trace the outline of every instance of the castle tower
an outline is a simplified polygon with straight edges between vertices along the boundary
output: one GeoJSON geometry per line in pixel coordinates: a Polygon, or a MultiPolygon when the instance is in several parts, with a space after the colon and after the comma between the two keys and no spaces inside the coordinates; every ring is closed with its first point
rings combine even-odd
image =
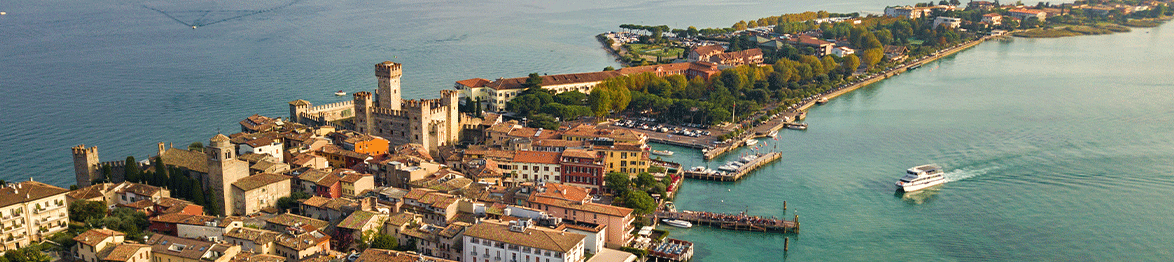
{"type": "Polygon", "coordinates": [[[384,108],[388,108],[394,110],[401,110],[401,92],[400,79],[402,74],[401,69],[401,64],[389,61],[376,64],[375,71],[377,77],[378,87],[376,92],[377,100],[376,106],[384,108]]]}
{"type": "Polygon", "coordinates": [[[233,198],[231,187],[234,182],[249,175],[248,167],[248,163],[237,159],[235,153],[235,148],[231,143],[229,138],[222,134],[218,134],[210,139],[209,146],[204,149],[208,157],[208,178],[209,184],[204,187],[209,188],[212,194],[216,198],[213,200],[217,205],[216,214],[225,215],[232,215],[233,198]]]}
{"type": "Polygon", "coordinates": [[[459,93],[454,90],[442,90],[441,93],[440,104],[443,108],[445,117],[444,127],[446,130],[445,134],[448,135],[442,139],[446,145],[454,144],[460,140],[460,133],[462,129],[462,126],[459,109],[459,93]]]}
{"type": "Polygon", "coordinates": [[[364,92],[358,92],[354,94],[354,100],[355,126],[358,132],[370,135],[373,133],[374,127],[373,121],[375,122],[371,115],[372,104],[371,95],[369,92],[362,91],[364,92]]]}
{"type": "Polygon", "coordinates": [[[98,150],[96,146],[86,148],[84,144],[71,147],[75,171],[76,183],[79,188],[90,186],[92,181],[96,180],[101,176],[100,171],[98,166],[99,160],[98,150]]]}
{"type": "Polygon", "coordinates": [[[289,118],[291,122],[298,123],[303,123],[301,118],[301,114],[308,111],[312,104],[308,101],[300,99],[289,102],[289,109],[290,113],[289,118]]]}

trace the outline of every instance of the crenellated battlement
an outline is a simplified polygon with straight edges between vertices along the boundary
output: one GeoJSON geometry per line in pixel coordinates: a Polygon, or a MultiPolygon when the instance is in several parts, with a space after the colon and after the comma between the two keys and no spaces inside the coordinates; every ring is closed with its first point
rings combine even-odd
{"type": "Polygon", "coordinates": [[[353,108],[354,104],[354,101],[343,101],[339,102],[310,107],[307,113],[316,113],[326,111],[331,111],[345,109],[353,108]]]}
{"type": "Polygon", "coordinates": [[[97,147],[95,146],[88,148],[86,148],[84,144],[80,144],[71,148],[72,152],[72,154],[76,155],[91,154],[96,154],[97,152],[97,147]]]}
{"type": "Polygon", "coordinates": [[[385,61],[380,63],[376,64],[375,72],[377,77],[386,78],[399,78],[402,74],[402,64],[389,61],[385,61]]]}

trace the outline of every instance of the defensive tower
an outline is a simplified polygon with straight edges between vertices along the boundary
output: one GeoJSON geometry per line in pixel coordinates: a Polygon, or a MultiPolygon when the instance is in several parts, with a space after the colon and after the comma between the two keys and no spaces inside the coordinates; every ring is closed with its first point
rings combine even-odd
{"type": "Polygon", "coordinates": [[[84,144],[71,147],[75,171],[76,183],[79,188],[90,186],[93,181],[99,178],[100,174],[98,165],[99,163],[99,158],[97,146],[86,148],[84,144]]]}
{"type": "Polygon", "coordinates": [[[376,92],[377,100],[376,106],[384,108],[388,108],[394,110],[401,110],[401,88],[400,79],[402,75],[401,64],[389,61],[385,61],[375,65],[375,72],[377,77],[378,87],[376,92]]]}

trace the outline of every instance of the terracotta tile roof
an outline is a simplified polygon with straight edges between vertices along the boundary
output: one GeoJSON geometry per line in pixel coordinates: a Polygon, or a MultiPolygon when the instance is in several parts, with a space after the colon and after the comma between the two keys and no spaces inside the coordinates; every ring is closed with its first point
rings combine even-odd
{"type": "Polygon", "coordinates": [[[301,223],[304,225],[309,225],[317,229],[323,229],[329,226],[329,222],[311,218],[292,214],[288,213],[283,213],[271,218],[266,220],[267,223],[279,225],[283,227],[287,227],[292,226],[297,223],[301,223]]]}
{"type": "Polygon", "coordinates": [[[518,163],[526,163],[549,164],[559,164],[559,152],[531,151],[517,151],[514,156],[513,162],[518,163]]]}
{"type": "Polygon", "coordinates": [[[122,182],[116,189],[116,193],[123,194],[128,193],[133,193],[137,195],[144,196],[151,196],[159,192],[161,188],[144,184],[128,182],[122,182]]]}
{"type": "Polygon", "coordinates": [[[356,182],[365,177],[373,177],[373,175],[372,174],[362,173],[350,173],[340,178],[340,181],[348,183],[352,183],[356,182]]]}
{"type": "Polygon", "coordinates": [[[474,88],[479,87],[483,87],[490,82],[489,80],[480,78],[471,78],[473,79],[469,79],[457,81],[455,82],[466,87],[470,87],[474,88]]]}
{"type": "Polygon", "coordinates": [[[121,204],[118,206],[129,207],[127,208],[138,209],[143,209],[154,206],[154,202],[150,200],[145,199],[128,204],[121,204]]]}
{"type": "MultiPolygon", "coordinates": [[[[733,60],[760,58],[763,56],[761,49],[755,48],[741,51],[724,53],[716,55],[721,59],[723,63],[728,61],[733,60]]],[[[830,44],[832,43],[820,40],[815,41],[820,41],[826,44],[830,44]]],[[[818,43],[814,45],[825,45],[823,44],[818,44],[818,43]]]]}
{"type": "Polygon", "coordinates": [[[563,227],[571,229],[596,233],[603,231],[606,227],[605,225],[598,225],[595,227],[590,227],[572,224],[563,224],[563,227]]]}
{"type": "Polygon", "coordinates": [[[154,222],[167,223],[172,224],[179,223],[193,215],[178,213],[171,213],[167,214],[164,214],[153,217],[148,220],[154,222]]]}
{"type": "Polygon", "coordinates": [[[617,143],[611,146],[603,145],[596,145],[592,147],[598,150],[619,151],[644,151],[645,148],[644,145],[639,144],[621,143],[617,143]]]}
{"type": "Polygon", "coordinates": [[[418,219],[420,216],[416,214],[407,212],[402,212],[396,214],[390,215],[385,223],[390,224],[397,226],[403,226],[408,224],[418,219]]]}
{"type": "Polygon", "coordinates": [[[291,249],[301,251],[306,250],[326,241],[330,241],[330,237],[317,231],[312,231],[294,236],[287,234],[283,234],[277,238],[277,244],[291,249]]]}
{"type": "Polygon", "coordinates": [[[321,208],[331,199],[322,197],[315,195],[308,199],[302,200],[302,204],[309,206],[317,207],[321,208]]]}
{"type": "Polygon", "coordinates": [[[21,181],[23,182],[9,184],[11,186],[0,187],[0,207],[8,206],[14,204],[27,202],[53,196],[68,193],[66,189],[43,183],[34,181],[21,181]]]}
{"type": "Polygon", "coordinates": [[[1001,16],[1000,14],[996,13],[989,13],[987,14],[982,15],[985,17],[997,17],[1001,16]]]}
{"type": "Polygon", "coordinates": [[[508,136],[515,137],[535,138],[542,139],[547,139],[556,138],[559,134],[554,130],[545,130],[538,128],[531,128],[526,127],[522,128],[515,128],[508,132],[508,136]]]}
{"type": "Polygon", "coordinates": [[[329,200],[321,207],[327,209],[341,211],[343,210],[343,207],[350,206],[357,206],[359,202],[346,198],[334,198],[329,200]]]}
{"type": "Polygon", "coordinates": [[[311,169],[298,175],[298,179],[304,181],[314,182],[315,183],[320,180],[330,175],[331,171],[327,170],[311,169]]]}
{"type": "Polygon", "coordinates": [[[201,173],[208,173],[207,155],[201,152],[190,151],[185,149],[169,148],[164,153],[162,156],[165,164],[183,168],[201,173]]]}
{"type": "Polygon", "coordinates": [[[571,185],[552,183],[545,183],[542,187],[531,195],[530,199],[541,198],[549,198],[579,202],[584,202],[590,199],[589,191],[587,189],[580,187],[571,185]]]}
{"type": "Polygon", "coordinates": [[[633,210],[629,208],[598,204],[589,202],[585,203],[554,199],[552,198],[537,198],[530,202],[546,205],[549,205],[578,211],[602,214],[619,217],[625,217],[631,214],[633,210]]]}
{"type": "Polygon", "coordinates": [[[567,149],[562,152],[562,156],[567,157],[582,158],[595,159],[599,156],[595,151],[580,149],[567,149]]]}
{"type": "Polygon", "coordinates": [[[410,156],[415,157],[429,161],[434,161],[433,157],[429,153],[427,148],[422,145],[418,144],[405,144],[395,148],[395,154],[397,155],[410,156]]]}
{"type": "Polygon", "coordinates": [[[105,188],[111,184],[108,183],[101,184],[96,184],[68,192],[67,197],[74,199],[90,199],[104,197],[104,191],[107,189],[105,188]]]}
{"type": "Polygon", "coordinates": [[[153,254],[163,254],[185,258],[195,260],[200,260],[209,249],[215,248],[215,243],[193,239],[182,238],[163,234],[155,234],[146,242],[151,246],[153,254]]]}
{"type": "Polygon", "coordinates": [[[90,246],[95,246],[107,238],[114,236],[125,236],[125,234],[117,231],[106,229],[91,229],[87,231],[80,234],[72,239],[78,242],[90,246]]]}
{"type": "Polygon", "coordinates": [[[425,205],[428,205],[435,208],[445,208],[457,202],[458,198],[455,196],[428,189],[414,188],[408,194],[403,197],[406,199],[411,199],[425,205]]]}
{"type": "Polygon", "coordinates": [[[1045,12],[1041,10],[1029,9],[1025,9],[1019,8],[1021,9],[1016,9],[1010,10],[1007,12],[1015,13],[1019,13],[1037,15],[1041,13],[1045,13],[1045,12]]]}
{"type": "Polygon", "coordinates": [[[149,250],[152,248],[148,245],[131,243],[123,244],[116,245],[111,248],[109,247],[103,250],[98,256],[102,258],[103,261],[126,261],[131,259],[136,254],[142,251],[149,250]]]}
{"type": "Polygon", "coordinates": [[[276,124],[276,119],[271,118],[254,114],[239,122],[240,125],[244,128],[253,131],[262,131],[270,129],[276,124]]]}
{"type": "MultiPolygon", "coordinates": [[[[541,76],[543,86],[564,85],[569,84],[582,83],[599,82],[609,78],[622,75],[618,72],[614,71],[604,71],[600,72],[577,73],[554,75],[547,75],[541,76]]],[[[521,89],[523,85],[527,81],[528,77],[521,77],[519,78],[499,79],[488,84],[485,86],[498,90],[521,89]]]]}
{"type": "Polygon", "coordinates": [[[354,261],[359,262],[454,262],[456,261],[424,256],[397,251],[371,248],[361,253],[361,255],[354,261]]]}
{"type": "MultiPolygon", "coordinates": [[[[248,252],[241,252],[236,255],[230,262],[285,262],[286,258],[281,256],[264,254],[256,254],[248,252]]],[[[308,262],[309,260],[303,258],[302,262],[308,262]]]]}
{"type": "Polygon", "coordinates": [[[276,240],[280,233],[268,230],[248,228],[244,227],[237,227],[224,233],[224,236],[238,239],[247,240],[258,244],[262,244],[272,242],[276,240]]]}
{"type": "Polygon", "coordinates": [[[380,214],[372,212],[359,210],[351,213],[351,215],[340,221],[337,227],[341,228],[356,229],[362,229],[366,225],[370,223],[375,223],[380,222],[383,218],[380,214]]]}
{"type": "Polygon", "coordinates": [[[533,146],[538,147],[557,147],[561,148],[574,147],[585,147],[589,146],[589,141],[576,141],[557,139],[538,139],[532,143],[533,146]]]}
{"type": "Polygon", "coordinates": [[[210,222],[215,222],[216,218],[212,216],[198,215],[194,215],[184,218],[176,224],[196,225],[203,226],[210,222]]]}
{"type": "Polygon", "coordinates": [[[701,55],[708,55],[716,53],[720,53],[725,51],[725,48],[719,45],[709,45],[705,46],[699,46],[694,48],[692,52],[697,53],[701,55]]]}
{"type": "Polygon", "coordinates": [[[509,226],[505,225],[488,222],[484,222],[473,226],[465,231],[465,235],[477,238],[541,249],[562,252],[568,252],[574,249],[575,246],[584,241],[585,236],[579,234],[560,232],[539,228],[533,228],[525,229],[524,232],[517,232],[509,230],[509,226]]]}
{"type": "Polygon", "coordinates": [[[246,192],[255,189],[284,181],[288,181],[292,178],[286,175],[267,173],[261,173],[240,179],[236,182],[232,183],[232,185],[246,192]]]}

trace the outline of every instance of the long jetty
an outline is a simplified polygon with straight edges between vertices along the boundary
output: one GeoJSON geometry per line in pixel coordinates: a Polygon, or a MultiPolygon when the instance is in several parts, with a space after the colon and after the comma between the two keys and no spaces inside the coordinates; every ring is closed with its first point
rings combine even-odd
{"type": "Polygon", "coordinates": [[[657,219],[672,219],[688,221],[697,225],[705,225],[724,229],[759,232],[799,233],[799,224],[797,215],[790,221],[782,219],[753,216],[742,214],[729,214],[706,212],[686,211],[681,212],[659,211],[654,214],[657,219]]]}
{"type": "Polygon", "coordinates": [[[781,159],[781,153],[777,152],[770,152],[759,157],[747,163],[735,171],[722,175],[702,172],[698,172],[690,170],[683,173],[686,178],[705,180],[728,182],[737,181],[752,171],[765,165],[778,160],[781,159]]]}

